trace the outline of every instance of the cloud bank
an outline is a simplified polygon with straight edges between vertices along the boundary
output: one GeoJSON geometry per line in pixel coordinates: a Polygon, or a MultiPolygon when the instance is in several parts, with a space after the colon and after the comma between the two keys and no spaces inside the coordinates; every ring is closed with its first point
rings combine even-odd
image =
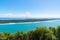
{"type": "Polygon", "coordinates": [[[60,18],[60,14],[34,14],[27,12],[28,13],[20,14],[22,13],[18,14],[10,13],[0,14],[0,18],[60,18]]]}

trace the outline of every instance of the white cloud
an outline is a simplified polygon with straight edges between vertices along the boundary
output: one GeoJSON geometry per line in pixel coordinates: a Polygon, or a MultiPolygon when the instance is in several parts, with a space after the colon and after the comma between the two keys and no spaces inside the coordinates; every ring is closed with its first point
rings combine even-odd
{"type": "Polygon", "coordinates": [[[60,14],[36,14],[31,16],[34,18],[60,18],[60,14]]]}
{"type": "Polygon", "coordinates": [[[30,13],[28,12],[24,13],[17,13],[13,14],[15,13],[10,13],[0,14],[0,18],[28,18],[32,17],[30,13]]]}
{"type": "Polygon", "coordinates": [[[5,14],[0,14],[0,19],[1,17],[4,18],[17,18],[26,17],[26,15],[22,14],[15,14],[11,13],[7,13],[5,14]]]}
{"type": "Polygon", "coordinates": [[[46,14],[48,13],[43,14],[45,13],[39,14],[40,13],[36,14],[33,14],[29,12],[28,12],[21,14],[22,13],[18,14],[10,13],[0,14],[0,18],[60,18],[60,14],[59,13],[57,14],[58,13],[52,14],[53,13],[46,14]]]}

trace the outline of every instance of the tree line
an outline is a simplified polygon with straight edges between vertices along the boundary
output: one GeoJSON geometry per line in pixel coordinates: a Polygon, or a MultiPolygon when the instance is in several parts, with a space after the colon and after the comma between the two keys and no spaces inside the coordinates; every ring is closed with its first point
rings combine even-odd
{"type": "Polygon", "coordinates": [[[29,32],[25,32],[19,31],[15,33],[5,32],[0,32],[0,40],[60,40],[60,26],[54,27],[47,27],[43,26],[41,27],[36,27],[36,29],[28,31],[29,32]]]}

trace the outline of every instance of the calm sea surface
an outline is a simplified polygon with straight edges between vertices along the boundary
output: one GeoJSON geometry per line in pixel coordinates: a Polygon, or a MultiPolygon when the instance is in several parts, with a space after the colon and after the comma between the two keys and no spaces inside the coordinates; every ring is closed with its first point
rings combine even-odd
{"type": "Polygon", "coordinates": [[[50,27],[48,26],[58,27],[56,26],[60,25],[60,20],[55,20],[51,21],[46,21],[36,22],[32,22],[20,23],[12,23],[4,24],[0,24],[0,32],[9,32],[13,33],[18,31],[19,30],[24,31],[22,32],[26,32],[30,30],[33,30],[37,27],[43,26],[50,27]]]}

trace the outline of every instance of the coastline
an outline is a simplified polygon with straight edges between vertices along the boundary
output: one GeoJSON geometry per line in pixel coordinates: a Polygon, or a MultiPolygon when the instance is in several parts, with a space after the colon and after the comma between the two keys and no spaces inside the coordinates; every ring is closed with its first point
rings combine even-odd
{"type": "Polygon", "coordinates": [[[51,22],[60,21],[60,20],[51,20],[49,21],[42,21],[30,22],[23,22],[13,23],[15,22],[11,23],[0,23],[0,25],[5,25],[16,24],[30,24],[35,23],[46,22],[51,22]]]}

